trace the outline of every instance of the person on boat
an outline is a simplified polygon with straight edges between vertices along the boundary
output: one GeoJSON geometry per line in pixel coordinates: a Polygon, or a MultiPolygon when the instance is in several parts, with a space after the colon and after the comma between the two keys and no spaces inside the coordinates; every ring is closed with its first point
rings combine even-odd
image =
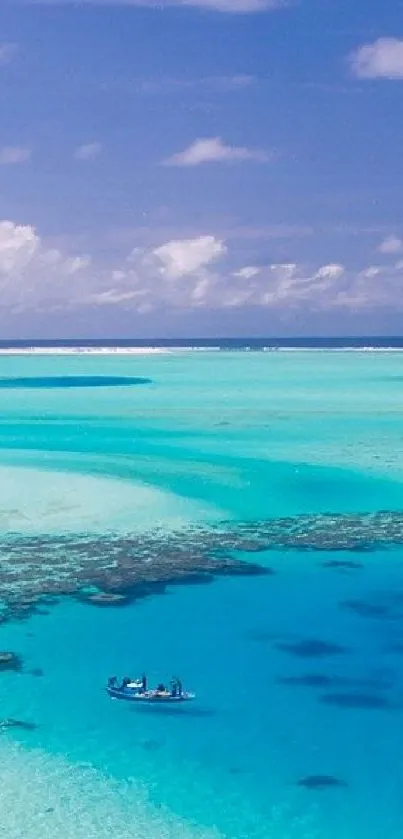
{"type": "Polygon", "coordinates": [[[171,696],[174,698],[178,698],[182,696],[183,689],[181,680],[177,677],[174,677],[171,681],[171,696]]]}
{"type": "Polygon", "coordinates": [[[116,688],[117,678],[116,676],[111,676],[113,677],[109,677],[108,682],[108,687],[111,688],[116,688]]]}
{"type": "Polygon", "coordinates": [[[124,677],[120,688],[122,690],[124,690],[131,681],[131,677],[124,677]]]}
{"type": "Polygon", "coordinates": [[[141,689],[144,694],[147,690],[147,679],[146,674],[143,673],[141,681],[141,689]]]}
{"type": "Polygon", "coordinates": [[[181,697],[182,695],[183,689],[181,680],[177,677],[174,677],[171,681],[171,696],[175,698],[177,697],[181,697]]]}
{"type": "Polygon", "coordinates": [[[156,694],[159,695],[164,695],[166,692],[166,688],[164,684],[163,683],[159,683],[156,689],[156,694]]]}

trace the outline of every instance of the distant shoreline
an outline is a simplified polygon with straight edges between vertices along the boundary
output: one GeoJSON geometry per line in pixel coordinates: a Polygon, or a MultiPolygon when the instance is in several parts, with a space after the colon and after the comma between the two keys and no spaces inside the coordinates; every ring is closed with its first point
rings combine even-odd
{"type": "Polygon", "coordinates": [[[403,350],[403,336],[384,336],[374,335],[360,336],[348,335],[346,336],[312,336],[308,337],[294,336],[289,337],[269,336],[254,337],[246,336],[230,337],[220,336],[209,338],[197,336],[193,338],[189,337],[163,338],[159,337],[141,338],[133,338],[105,337],[96,339],[88,337],[72,338],[67,337],[55,338],[28,337],[24,339],[0,338],[0,355],[58,354],[135,355],[146,355],[176,352],[282,352],[313,351],[356,351],[363,352],[396,351],[403,350]]]}
{"type": "Polygon", "coordinates": [[[169,352],[169,349],[165,349],[150,347],[138,347],[128,348],[116,346],[117,347],[90,347],[92,346],[63,347],[55,345],[44,347],[39,346],[25,347],[0,347],[0,355],[57,355],[84,354],[107,355],[123,354],[138,355],[159,354],[169,352]]]}
{"type": "Polygon", "coordinates": [[[360,353],[390,353],[403,351],[403,340],[400,345],[358,345],[344,344],[327,346],[323,344],[301,345],[263,345],[259,346],[246,344],[229,345],[221,344],[207,346],[203,345],[182,344],[178,345],[150,346],[101,345],[95,346],[91,344],[63,345],[59,344],[35,345],[23,345],[0,343],[0,356],[63,355],[129,356],[134,355],[157,355],[184,352],[194,352],[211,353],[222,352],[265,353],[280,352],[299,353],[303,352],[310,353],[314,352],[331,353],[349,352],[360,353]]]}

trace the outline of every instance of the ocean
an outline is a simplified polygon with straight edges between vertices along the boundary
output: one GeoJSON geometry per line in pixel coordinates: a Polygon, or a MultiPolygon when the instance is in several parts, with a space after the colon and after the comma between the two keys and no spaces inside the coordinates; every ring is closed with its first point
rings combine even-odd
{"type": "Polygon", "coordinates": [[[12,839],[172,839],[371,839],[403,837],[403,744],[400,732],[403,719],[403,574],[399,517],[403,508],[403,403],[402,340],[342,339],[335,342],[302,341],[88,342],[1,342],[0,358],[0,650],[16,653],[15,668],[0,667],[0,835],[12,839]],[[138,706],[110,700],[103,689],[110,674],[139,676],[144,670],[152,683],[178,675],[197,700],[181,708],[138,706]],[[129,579],[131,554],[147,574],[156,564],[189,562],[191,570],[180,578],[153,579],[147,589],[129,579]],[[258,566],[263,573],[204,573],[208,563],[224,556],[258,566]],[[122,600],[99,606],[90,596],[118,579],[122,600]]]}

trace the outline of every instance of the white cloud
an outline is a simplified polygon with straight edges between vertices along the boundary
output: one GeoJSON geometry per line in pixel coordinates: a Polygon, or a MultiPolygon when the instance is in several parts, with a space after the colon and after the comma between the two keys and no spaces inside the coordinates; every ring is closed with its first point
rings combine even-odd
{"type": "Polygon", "coordinates": [[[197,166],[206,163],[233,163],[247,161],[266,162],[270,159],[270,155],[262,150],[250,149],[246,147],[238,147],[225,144],[220,137],[214,137],[210,138],[200,138],[195,140],[188,148],[181,152],[175,154],[163,163],[168,166],[189,167],[197,166]]]}
{"type": "Polygon", "coordinates": [[[375,277],[380,275],[382,272],[380,267],[378,266],[368,266],[368,267],[364,269],[361,273],[362,276],[371,279],[375,277]]]}
{"type": "Polygon", "coordinates": [[[367,265],[357,272],[337,262],[315,265],[303,265],[296,262],[278,263],[256,266],[252,264],[234,265],[235,254],[230,253],[225,242],[211,234],[185,239],[170,239],[157,246],[133,249],[118,261],[112,255],[107,262],[103,258],[64,251],[46,243],[32,226],[2,220],[0,224],[0,291],[3,313],[9,314],[27,311],[85,311],[90,307],[115,307],[145,313],[158,309],[167,311],[261,307],[277,311],[365,311],[386,309],[403,312],[403,260],[391,265],[367,265]]]}
{"type": "Polygon", "coordinates": [[[160,308],[175,310],[214,309],[223,309],[252,306],[280,309],[305,306],[314,309],[329,308],[342,305],[337,299],[340,291],[348,287],[347,276],[344,284],[345,269],[340,265],[334,264],[324,265],[315,270],[307,270],[295,263],[283,263],[264,266],[258,269],[253,266],[246,266],[235,272],[229,272],[224,259],[228,254],[225,243],[208,236],[197,239],[172,241],[146,252],[138,252],[136,262],[131,255],[126,270],[114,271],[114,279],[109,288],[94,293],[89,300],[92,304],[101,305],[123,304],[138,311],[149,311],[160,308]],[[215,262],[220,257],[224,260],[219,270],[215,262]]]}
{"type": "Polygon", "coordinates": [[[110,274],[102,280],[104,287],[94,290],[86,300],[92,305],[117,305],[143,312],[164,308],[168,310],[223,309],[247,307],[264,307],[278,311],[366,311],[384,308],[403,310],[403,266],[375,269],[372,265],[357,272],[338,264],[326,264],[314,268],[293,263],[281,263],[262,266],[257,274],[246,274],[243,268],[230,274],[224,261],[220,271],[207,260],[207,250],[204,259],[186,259],[183,252],[175,243],[169,242],[157,249],[138,255],[138,262],[127,264],[126,270],[115,271],[113,282],[110,274]],[[162,264],[159,255],[155,261],[155,252],[165,255],[171,254],[172,259],[162,264]]]}
{"type": "Polygon", "coordinates": [[[170,279],[176,279],[182,276],[196,272],[201,268],[222,257],[226,254],[227,249],[223,242],[217,239],[213,236],[202,236],[195,239],[174,240],[154,249],[152,253],[160,264],[160,270],[163,275],[170,279]]]}
{"type": "Polygon", "coordinates": [[[112,289],[111,290],[105,291],[98,294],[93,297],[93,302],[95,302],[99,305],[104,306],[113,305],[137,301],[140,301],[144,294],[141,290],[127,291],[119,291],[112,289]]]}
{"type": "Polygon", "coordinates": [[[21,147],[7,146],[0,149],[0,165],[15,165],[20,164],[26,162],[30,159],[31,155],[31,151],[27,148],[21,147]]]}
{"type": "Polygon", "coordinates": [[[403,79],[403,39],[392,38],[384,37],[379,39],[371,44],[364,45],[356,49],[352,54],[350,58],[353,72],[357,77],[365,79],[373,79],[377,78],[390,79],[403,79]]]}
{"type": "Polygon", "coordinates": [[[84,269],[88,268],[92,261],[90,257],[87,255],[85,256],[80,256],[70,257],[65,260],[64,267],[65,273],[71,276],[78,273],[84,269]]]}
{"type": "Polygon", "coordinates": [[[260,273],[260,268],[253,266],[246,266],[233,273],[235,274],[233,276],[242,278],[248,280],[256,276],[260,273]]]}
{"type": "MultiPolygon", "coordinates": [[[[153,8],[164,9],[171,6],[191,6],[204,9],[208,9],[224,13],[241,14],[261,12],[267,10],[273,10],[287,5],[287,0],[159,0],[158,4],[156,0],[80,0],[81,4],[86,4],[94,6],[144,6],[153,8]]],[[[19,0],[20,3],[26,2],[38,4],[54,5],[61,4],[75,4],[78,0],[19,0]]]]}
{"type": "Polygon", "coordinates": [[[5,276],[16,271],[19,271],[29,263],[37,251],[39,244],[39,240],[33,228],[30,226],[17,225],[10,221],[2,221],[0,224],[0,275],[5,276]]]}
{"type": "Polygon", "coordinates": [[[381,243],[378,248],[378,252],[385,254],[391,254],[391,255],[403,252],[403,240],[400,239],[393,235],[392,235],[385,238],[381,243]]]}
{"type": "Polygon", "coordinates": [[[330,264],[320,267],[314,276],[317,279],[323,281],[331,280],[331,281],[339,279],[344,273],[344,266],[337,264],[330,264]]]}
{"type": "Polygon", "coordinates": [[[18,45],[15,43],[8,43],[0,43],[0,65],[6,65],[12,62],[18,52],[18,45]]]}
{"type": "Polygon", "coordinates": [[[92,282],[92,278],[88,271],[90,263],[89,257],[64,255],[56,248],[47,248],[33,227],[29,225],[20,225],[8,220],[0,221],[0,292],[3,308],[11,312],[26,309],[37,309],[41,307],[51,311],[57,301],[64,306],[74,299],[76,303],[85,292],[85,285],[92,282]]]}
{"type": "Polygon", "coordinates": [[[74,159],[81,161],[91,161],[96,159],[101,154],[102,150],[102,145],[98,142],[94,142],[82,145],[77,148],[74,153],[74,159]]]}

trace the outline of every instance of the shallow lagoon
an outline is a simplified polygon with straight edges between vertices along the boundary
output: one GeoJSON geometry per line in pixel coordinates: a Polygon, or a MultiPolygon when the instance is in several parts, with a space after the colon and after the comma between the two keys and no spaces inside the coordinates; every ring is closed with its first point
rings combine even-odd
{"type": "MultiPolygon", "coordinates": [[[[385,616],[359,613],[345,603],[383,603],[403,589],[400,549],[367,554],[274,552],[257,556],[277,571],[274,576],[252,579],[221,579],[208,586],[181,587],[125,608],[96,609],[67,599],[28,620],[0,627],[0,648],[17,650],[24,658],[24,672],[0,674],[1,715],[37,722],[36,731],[9,730],[0,735],[2,785],[9,815],[7,837],[77,836],[77,806],[88,836],[101,837],[115,825],[117,836],[199,836],[210,829],[225,837],[375,839],[385,830],[392,839],[402,836],[401,786],[403,749],[399,736],[403,712],[403,686],[400,674],[403,643],[403,616],[395,605],[385,616]],[[179,714],[123,706],[107,700],[101,688],[109,673],[139,672],[145,667],[155,679],[179,670],[186,684],[197,691],[199,701],[179,714]],[[300,779],[329,775],[348,784],[321,789],[297,785],[300,779]],[[334,558],[363,567],[326,567],[334,558]],[[19,789],[21,773],[28,792],[21,803],[19,789]]],[[[54,388],[0,390],[0,462],[8,481],[2,481],[3,522],[13,509],[13,529],[62,530],[130,532],[131,528],[188,527],[194,522],[266,518],[297,513],[368,511],[403,508],[399,453],[403,393],[399,378],[400,354],[319,353],[281,354],[176,354],[148,357],[0,358],[0,377],[92,376],[143,377],[153,381],[140,387],[54,388]]]]}

